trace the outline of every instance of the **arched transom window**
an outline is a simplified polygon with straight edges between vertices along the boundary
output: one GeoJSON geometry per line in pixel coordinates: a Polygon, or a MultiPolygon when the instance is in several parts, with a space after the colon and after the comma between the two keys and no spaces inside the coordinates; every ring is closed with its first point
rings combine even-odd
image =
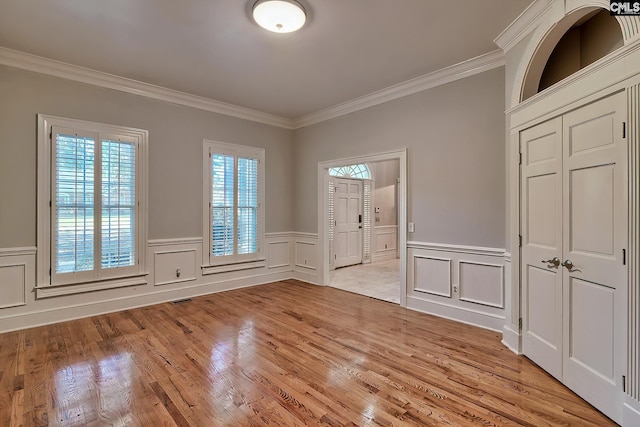
{"type": "Polygon", "coordinates": [[[371,174],[369,168],[366,164],[356,164],[352,165],[330,168],[328,173],[332,176],[348,178],[367,179],[371,179],[371,174]]]}

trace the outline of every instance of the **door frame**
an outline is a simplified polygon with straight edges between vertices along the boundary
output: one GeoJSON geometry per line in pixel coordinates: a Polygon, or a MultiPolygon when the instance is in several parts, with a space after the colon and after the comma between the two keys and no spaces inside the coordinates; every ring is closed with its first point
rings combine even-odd
{"type": "Polygon", "coordinates": [[[509,240],[511,251],[507,258],[507,268],[511,267],[507,289],[503,343],[517,353],[522,352],[522,337],[519,325],[522,313],[521,255],[519,244],[521,232],[520,192],[521,180],[519,157],[520,131],[618,92],[626,93],[628,109],[626,120],[628,167],[629,238],[627,243],[628,289],[627,317],[628,323],[626,358],[626,399],[624,405],[624,425],[636,425],[640,418],[640,380],[632,375],[640,370],[640,330],[635,326],[640,320],[640,239],[637,235],[640,231],[640,187],[637,183],[640,178],[640,121],[637,117],[640,109],[640,59],[640,41],[632,45],[624,47],[507,111],[507,125],[509,132],[507,161],[509,174],[508,195],[509,240]]]}
{"type": "Polygon", "coordinates": [[[328,197],[329,168],[361,163],[370,163],[391,160],[398,160],[400,180],[398,187],[398,206],[399,210],[398,221],[398,226],[400,262],[400,305],[406,308],[406,295],[407,223],[407,148],[401,150],[323,161],[318,163],[318,240],[320,264],[318,280],[319,285],[328,285],[330,276],[329,268],[328,209],[328,197]]]}

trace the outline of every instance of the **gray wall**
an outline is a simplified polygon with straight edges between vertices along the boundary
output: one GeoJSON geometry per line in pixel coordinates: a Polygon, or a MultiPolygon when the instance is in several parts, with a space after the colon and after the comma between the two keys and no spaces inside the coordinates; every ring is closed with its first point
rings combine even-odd
{"type": "Polygon", "coordinates": [[[202,184],[202,140],[207,139],[266,148],[266,232],[293,231],[292,208],[292,131],[186,107],[62,79],[0,66],[0,248],[36,246],[36,159],[37,155],[36,128],[36,114],[40,113],[145,129],[149,131],[149,239],[191,237],[201,236],[202,184]]]}
{"type": "Polygon", "coordinates": [[[380,212],[374,215],[375,219],[374,226],[381,226],[398,225],[397,218],[396,194],[397,188],[397,180],[400,176],[399,163],[398,159],[389,161],[375,162],[369,164],[375,178],[374,185],[374,207],[380,208],[380,212]]]}
{"type": "Polygon", "coordinates": [[[505,176],[504,137],[505,133],[504,110],[505,83],[504,68],[499,68],[426,91],[297,130],[294,135],[294,230],[301,232],[317,232],[317,163],[323,161],[408,148],[408,219],[416,224],[416,232],[408,236],[409,240],[504,248],[505,244],[505,176]]]}

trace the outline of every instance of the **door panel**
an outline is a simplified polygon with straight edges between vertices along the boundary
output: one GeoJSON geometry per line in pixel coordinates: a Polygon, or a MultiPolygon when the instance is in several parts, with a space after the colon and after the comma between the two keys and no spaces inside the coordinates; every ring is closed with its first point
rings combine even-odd
{"type": "Polygon", "coordinates": [[[627,184],[627,146],[622,134],[622,125],[626,117],[626,95],[619,93],[566,114],[563,120],[564,155],[563,178],[563,234],[564,260],[572,260],[573,269],[563,268],[563,282],[565,286],[563,382],[586,400],[617,422],[621,422],[624,397],[621,381],[625,373],[627,268],[622,261],[622,250],[626,247],[628,235],[627,184]]]}
{"type": "Polygon", "coordinates": [[[570,293],[569,352],[572,362],[578,364],[584,369],[615,385],[613,355],[611,351],[613,347],[614,325],[614,289],[605,287],[578,279],[572,278],[570,282],[570,293]],[[592,307],[598,307],[599,315],[595,317],[592,311],[592,307]]]}
{"type": "Polygon", "coordinates": [[[558,358],[560,340],[558,340],[558,336],[561,332],[562,317],[560,312],[562,303],[561,294],[558,290],[556,273],[549,270],[544,267],[540,267],[529,265],[528,267],[527,280],[530,285],[528,289],[527,299],[529,303],[529,312],[527,333],[545,345],[545,351],[533,349],[530,349],[530,354],[544,356],[547,351],[553,352],[548,357],[558,358]]]}
{"type": "Polygon", "coordinates": [[[573,233],[569,235],[571,252],[579,252],[584,254],[613,256],[614,242],[614,181],[615,165],[602,165],[598,166],[570,171],[569,175],[571,194],[570,206],[571,210],[569,219],[573,233]]]}
{"type": "Polygon", "coordinates": [[[334,264],[335,268],[362,263],[362,226],[361,222],[362,216],[362,181],[335,178],[335,184],[334,202],[334,216],[335,220],[334,233],[334,264]]]}
{"type": "Polygon", "coordinates": [[[557,235],[555,227],[549,225],[555,223],[555,214],[557,210],[556,190],[558,177],[557,173],[545,175],[533,176],[527,178],[527,220],[526,224],[528,243],[539,247],[548,248],[552,250],[557,249],[558,244],[557,235]]]}
{"type": "Polygon", "coordinates": [[[562,201],[562,143],[562,122],[559,117],[521,132],[522,166],[521,170],[522,236],[522,288],[523,297],[522,316],[523,320],[522,337],[524,354],[556,378],[562,379],[562,274],[557,266],[542,261],[561,257],[562,233],[561,215],[562,201]]]}

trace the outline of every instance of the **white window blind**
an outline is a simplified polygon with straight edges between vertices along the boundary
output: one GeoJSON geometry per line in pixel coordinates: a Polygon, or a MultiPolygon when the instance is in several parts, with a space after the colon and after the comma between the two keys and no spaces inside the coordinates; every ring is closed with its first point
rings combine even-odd
{"type": "Polygon", "coordinates": [[[101,263],[103,269],[131,266],[135,264],[136,189],[135,169],[136,159],[136,151],[135,144],[118,140],[102,140],[102,210],[101,263]]]}
{"type": "Polygon", "coordinates": [[[221,154],[215,154],[211,153],[212,167],[211,220],[212,225],[211,232],[211,255],[215,257],[220,256],[230,256],[234,254],[234,233],[235,217],[234,212],[235,164],[235,160],[233,156],[221,154]]]}
{"type": "Polygon", "coordinates": [[[238,157],[238,195],[237,199],[238,237],[238,254],[249,254],[257,252],[257,227],[258,195],[258,160],[256,159],[238,157]]]}
{"type": "Polygon", "coordinates": [[[208,264],[212,265],[232,263],[252,260],[258,258],[262,236],[262,228],[263,214],[261,210],[262,184],[263,150],[220,143],[204,142],[207,150],[209,176],[205,184],[209,189],[209,223],[204,225],[208,228],[206,232],[209,237],[209,247],[208,264]]]}
{"type": "Polygon", "coordinates": [[[53,176],[51,214],[51,284],[69,284],[129,275],[137,263],[137,228],[138,224],[137,187],[137,141],[132,137],[107,135],[96,132],[52,126],[51,131],[52,157],[51,168],[53,176]]]}
{"type": "Polygon", "coordinates": [[[60,133],[56,132],[54,169],[55,173],[55,205],[53,214],[54,224],[54,244],[55,274],[93,271],[95,256],[94,250],[95,218],[94,204],[95,188],[95,149],[96,143],[93,137],[67,133],[60,133]]]}

